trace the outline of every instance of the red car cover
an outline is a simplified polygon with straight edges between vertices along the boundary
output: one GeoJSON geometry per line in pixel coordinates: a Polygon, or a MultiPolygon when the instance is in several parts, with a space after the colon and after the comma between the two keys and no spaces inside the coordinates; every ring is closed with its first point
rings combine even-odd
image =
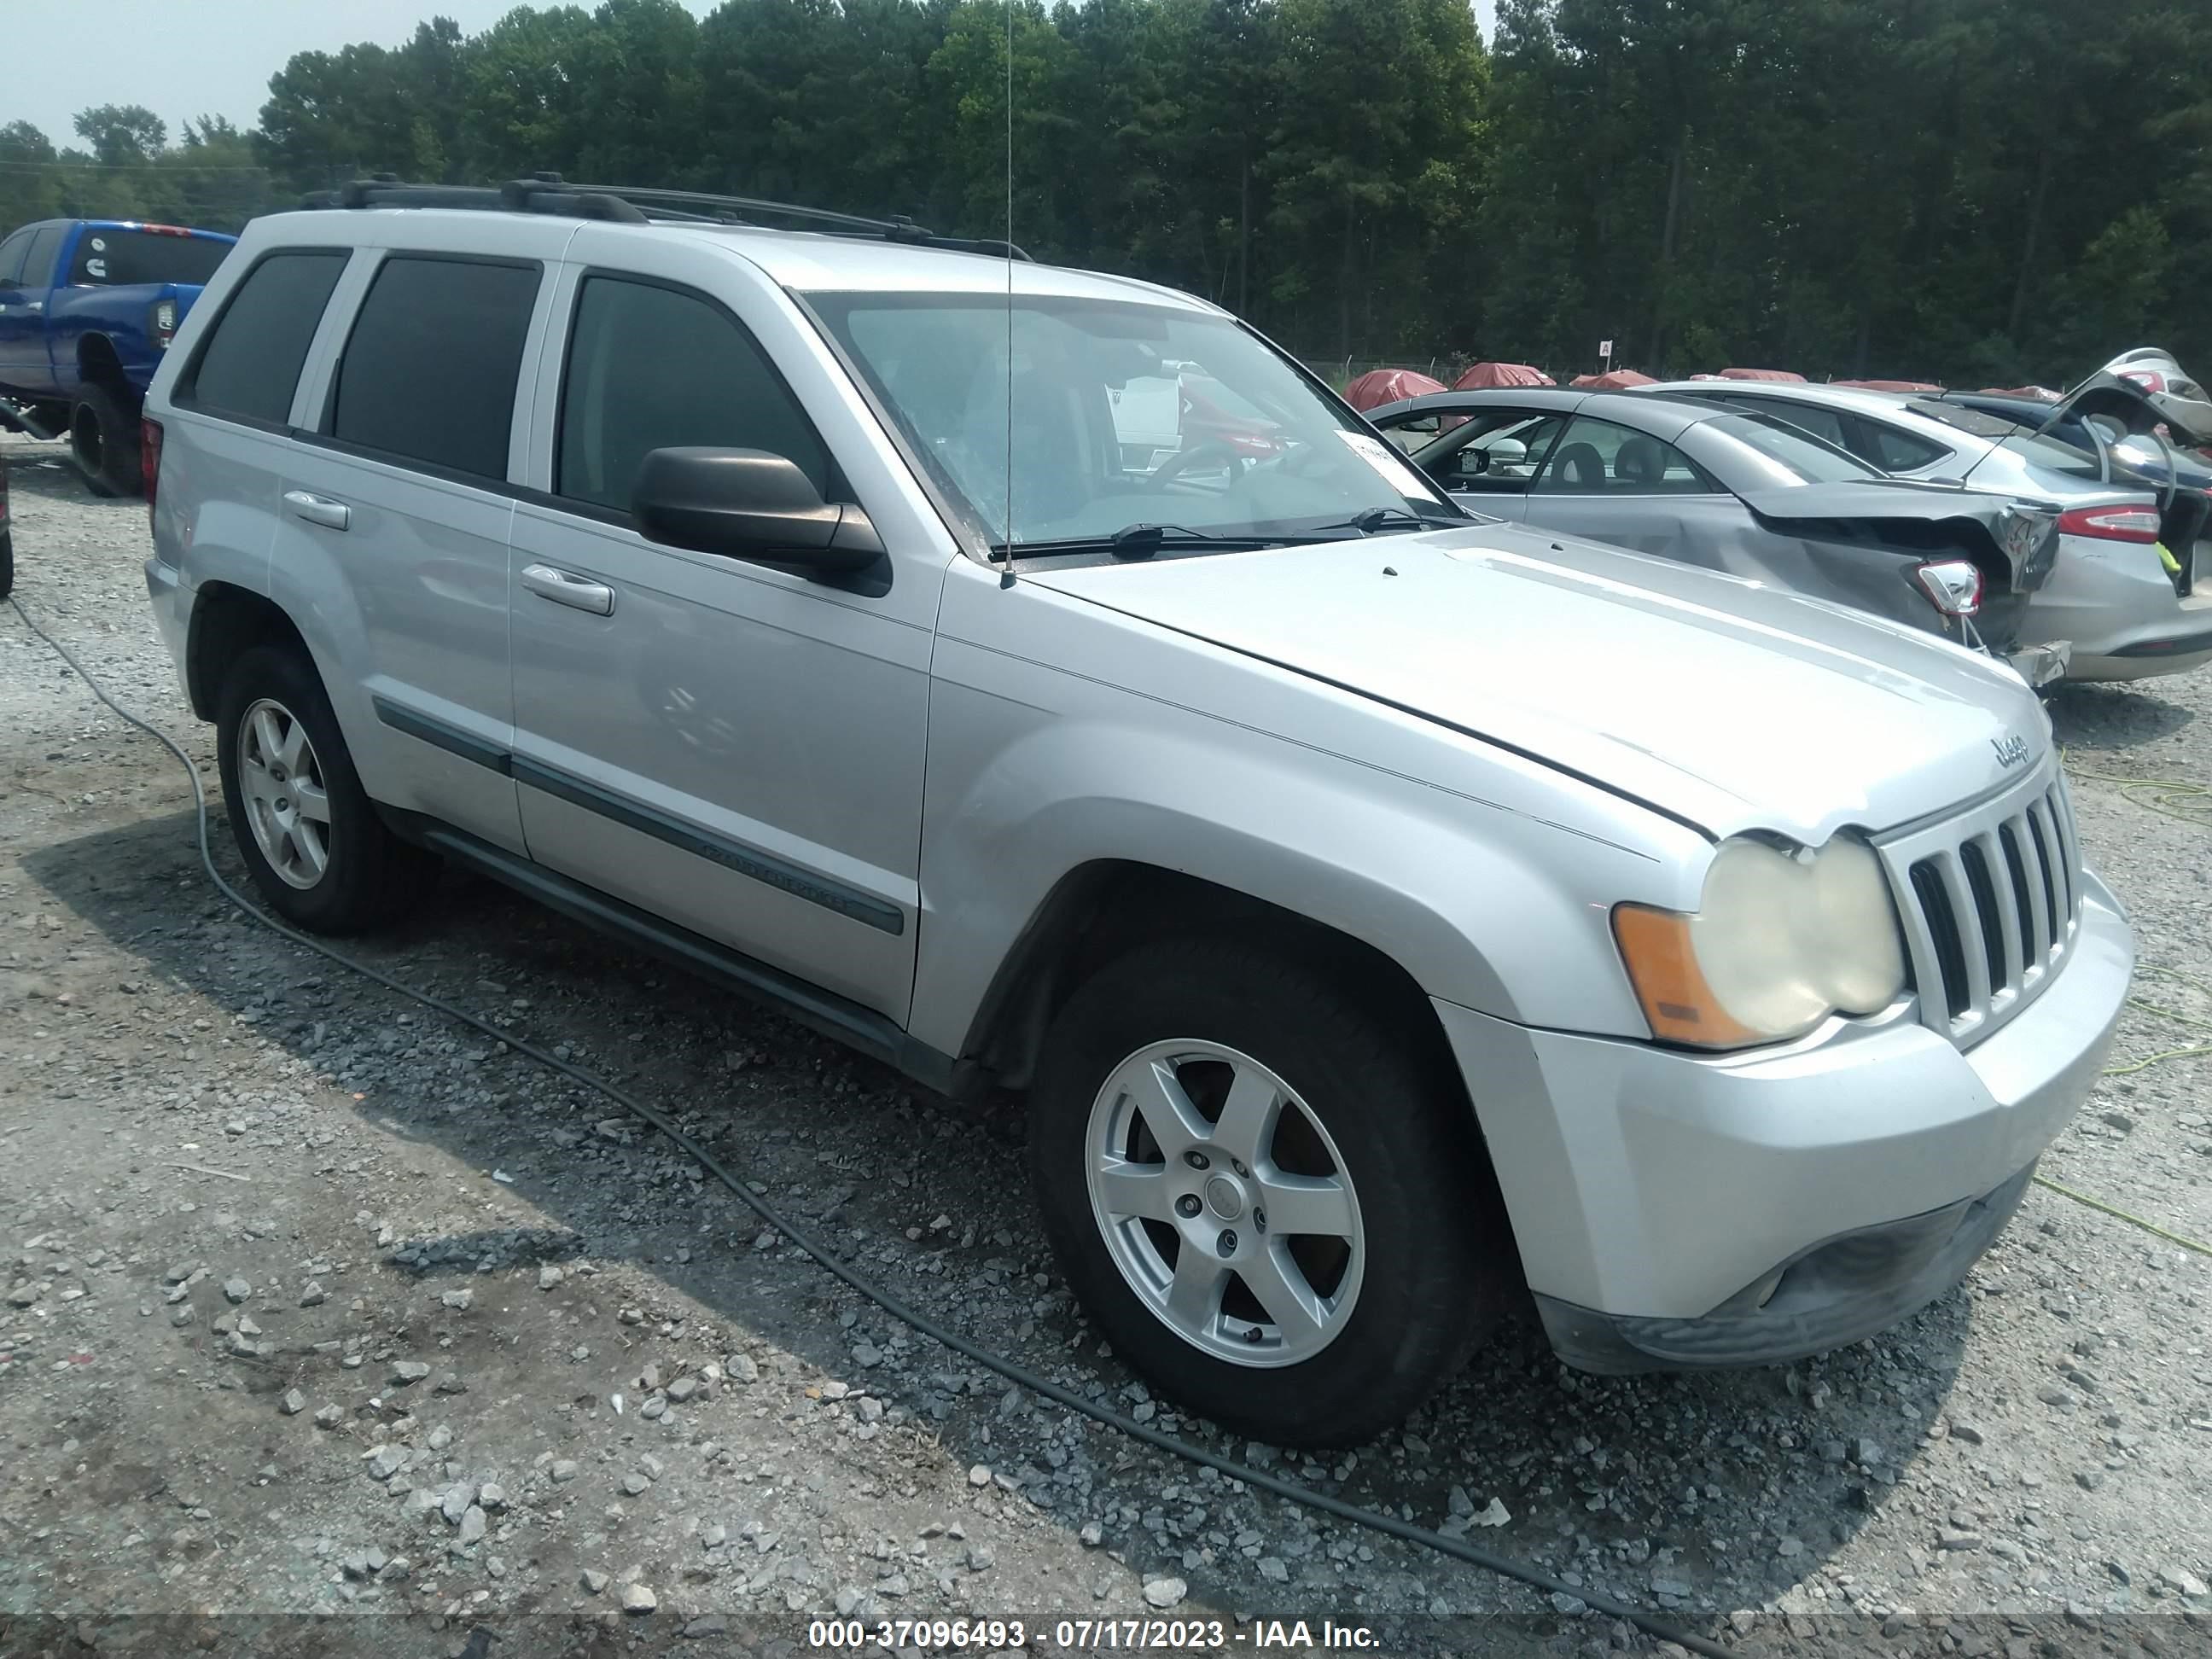
{"type": "Polygon", "coordinates": [[[2035,386],[2009,388],[1984,388],[1976,395],[2027,398],[2055,404],[2062,400],[2063,394],[2047,388],[2035,386]]]}
{"type": "Polygon", "coordinates": [[[1570,383],[1573,388],[1606,391],[1626,389],[1657,384],[1654,378],[1634,370],[1623,368],[1612,370],[1601,374],[1579,376],[1570,383]]]}
{"type": "Polygon", "coordinates": [[[1805,376],[1789,371],[1729,368],[1719,372],[1720,378],[1735,380],[1805,384],[1805,376]]]}
{"type": "Polygon", "coordinates": [[[1474,364],[1465,370],[1453,384],[1453,390],[1470,390],[1552,386],[1556,384],[1553,377],[1536,368],[1526,365],[1486,362],[1474,364]]]}
{"type": "Polygon", "coordinates": [[[1364,412],[1392,402],[1445,392],[1447,388],[1439,381],[1425,374],[1407,368],[1372,369],[1349,381],[1341,394],[1352,408],[1364,412]]]}
{"type": "Polygon", "coordinates": [[[1893,393],[1938,393],[1944,389],[1936,384],[1892,380],[1843,380],[1828,382],[1832,386],[1841,388],[1864,389],[1893,393]]]}

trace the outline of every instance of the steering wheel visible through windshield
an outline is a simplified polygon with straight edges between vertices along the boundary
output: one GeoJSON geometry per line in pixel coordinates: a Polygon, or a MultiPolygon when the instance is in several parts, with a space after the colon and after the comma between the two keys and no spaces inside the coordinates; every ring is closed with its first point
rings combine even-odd
{"type": "Polygon", "coordinates": [[[1419,528],[1424,520],[1462,522],[1465,517],[1397,453],[1331,403],[1271,348],[1225,317],[1150,304],[1033,295],[1006,295],[810,294],[808,302],[867,380],[945,491],[999,553],[1076,550],[1158,530],[1194,542],[1288,540],[1322,529],[1419,528]]]}

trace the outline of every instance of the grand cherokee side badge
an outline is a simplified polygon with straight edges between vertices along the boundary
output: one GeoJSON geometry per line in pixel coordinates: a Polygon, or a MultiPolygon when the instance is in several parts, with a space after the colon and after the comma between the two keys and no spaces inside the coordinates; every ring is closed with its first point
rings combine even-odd
{"type": "Polygon", "coordinates": [[[2027,738],[2015,735],[2002,738],[1990,738],[1990,744],[2001,768],[2008,769],[2026,762],[2030,758],[2030,748],[2027,738]]]}

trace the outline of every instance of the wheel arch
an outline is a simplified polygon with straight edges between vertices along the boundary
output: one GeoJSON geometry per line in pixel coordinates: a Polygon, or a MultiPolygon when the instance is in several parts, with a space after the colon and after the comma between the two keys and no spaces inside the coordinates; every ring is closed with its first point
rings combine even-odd
{"type": "Polygon", "coordinates": [[[100,385],[125,395],[132,392],[123,368],[121,357],[112,337],[105,332],[92,331],[81,335],[75,348],[80,381],[100,385]]]}
{"type": "Polygon", "coordinates": [[[196,717],[206,721],[214,718],[224,669],[246,651],[262,644],[287,645],[297,649],[313,666],[315,659],[297,625],[281,606],[267,597],[228,581],[204,581],[196,593],[187,637],[185,678],[189,702],[196,717]]]}

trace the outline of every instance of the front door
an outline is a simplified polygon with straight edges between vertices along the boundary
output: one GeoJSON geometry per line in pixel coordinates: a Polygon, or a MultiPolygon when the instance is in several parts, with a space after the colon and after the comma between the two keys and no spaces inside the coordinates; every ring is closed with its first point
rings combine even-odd
{"type": "Polygon", "coordinates": [[[1485,406],[1464,414],[1447,408],[1418,410],[1377,423],[1429,478],[1468,511],[1512,522],[1523,518],[1530,484],[1565,422],[1565,416],[1535,410],[1485,406]]]}
{"type": "Polygon", "coordinates": [[[1577,415],[1566,428],[1531,482],[1523,522],[1532,526],[1726,570],[1749,514],[1737,497],[1723,490],[1674,447],[1612,422],[1577,415]]]}
{"type": "Polygon", "coordinates": [[[666,279],[590,269],[589,248],[623,232],[586,228],[567,271],[539,389],[546,493],[519,504],[510,550],[517,780],[527,848],[533,860],[863,1007],[903,1021],[911,988],[919,909],[918,866],[932,619],[944,564],[892,545],[893,585],[877,593],[829,586],[788,570],[648,543],[633,526],[628,506],[640,464],[656,447],[692,446],[767,450],[793,459],[829,500],[857,500],[836,455],[760,344],[759,327],[735,307],[777,323],[774,300],[731,278],[734,263],[701,251],[656,249],[666,279]]]}

